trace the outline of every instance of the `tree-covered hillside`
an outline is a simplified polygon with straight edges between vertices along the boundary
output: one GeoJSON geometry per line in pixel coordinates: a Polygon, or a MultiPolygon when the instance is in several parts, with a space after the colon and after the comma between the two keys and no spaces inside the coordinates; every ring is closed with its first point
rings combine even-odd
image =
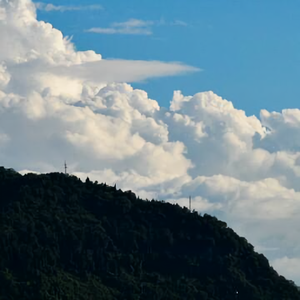
{"type": "Polygon", "coordinates": [[[146,299],[165,299],[254,300],[300,300],[300,293],[292,283],[276,273],[263,255],[255,253],[252,246],[245,239],[240,237],[224,223],[209,215],[200,216],[176,205],[154,201],[145,201],[138,199],[132,192],[124,192],[103,184],[93,183],[87,179],[84,183],[75,177],[57,173],[42,175],[29,174],[22,176],[14,171],[0,168],[0,250],[0,300],[14,299],[19,300],[51,299],[55,300],[146,299]]]}

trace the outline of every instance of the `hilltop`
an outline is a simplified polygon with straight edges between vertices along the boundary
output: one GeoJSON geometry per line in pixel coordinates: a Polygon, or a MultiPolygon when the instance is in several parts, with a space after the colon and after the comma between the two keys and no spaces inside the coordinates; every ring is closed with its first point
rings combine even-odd
{"type": "Polygon", "coordinates": [[[300,294],[297,288],[292,282],[277,274],[263,255],[255,252],[253,246],[244,238],[240,237],[223,222],[207,214],[202,216],[179,206],[157,201],[143,201],[130,191],[124,192],[113,187],[88,180],[83,182],[78,178],[59,173],[54,173],[41,175],[29,174],[23,176],[11,169],[1,168],[0,170],[0,252],[0,300],[13,299],[19,300],[56,299],[67,300],[154,299],[246,300],[300,300],[300,294]]]}

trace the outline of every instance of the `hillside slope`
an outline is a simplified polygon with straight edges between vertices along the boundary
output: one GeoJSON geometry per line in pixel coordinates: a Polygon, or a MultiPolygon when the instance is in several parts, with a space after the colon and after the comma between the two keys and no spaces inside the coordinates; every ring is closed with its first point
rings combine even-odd
{"type": "Polygon", "coordinates": [[[145,201],[138,199],[132,192],[123,192],[113,187],[88,181],[83,183],[78,178],[58,173],[43,175],[30,174],[23,176],[10,169],[0,168],[0,255],[0,300],[8,299],[25,300],[44,299],[80,300],[121,299],[191,299],[230,300],[235,299],[250,300],[300,300],[300,293],[292,283],[276,273],[263,255],[255,253],[252,246],[244,239],[240,237],[224,223],[208,215],[200,216],[176,205],[154,201],[145,201]]]}

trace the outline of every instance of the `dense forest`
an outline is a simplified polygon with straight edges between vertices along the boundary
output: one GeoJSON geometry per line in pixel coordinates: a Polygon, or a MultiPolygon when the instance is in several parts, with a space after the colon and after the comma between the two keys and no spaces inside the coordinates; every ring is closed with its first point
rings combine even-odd
{"type": "Polygon", "coordinates": [[[88,180],[83,182],[78,178],[60,173],[54,173],[42,175],[28,174],[23,176],[11,169],[1,168],[0,170],[0,231],[1,235],[0,276],[0,300],[38,300],[72,300],[155,299],[246,300],[300,300],[300,294],[293,283],[278,275],[262,254],[258,254],[245,238],[240,237],[223,222],[207,214],[202,216],[179,206],[157,201],[143,201],[130,191],[124,192],[113,187],[88,180]]]}

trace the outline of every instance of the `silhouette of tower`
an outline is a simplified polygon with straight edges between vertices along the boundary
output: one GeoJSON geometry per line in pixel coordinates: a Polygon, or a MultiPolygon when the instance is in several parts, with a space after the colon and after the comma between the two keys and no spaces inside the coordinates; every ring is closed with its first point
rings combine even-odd
{"type": "Polygon", "coordinates": [[[67,162],[65,160],[64,166],[65,170],[65,174],[67,174],[67,162]]]}

